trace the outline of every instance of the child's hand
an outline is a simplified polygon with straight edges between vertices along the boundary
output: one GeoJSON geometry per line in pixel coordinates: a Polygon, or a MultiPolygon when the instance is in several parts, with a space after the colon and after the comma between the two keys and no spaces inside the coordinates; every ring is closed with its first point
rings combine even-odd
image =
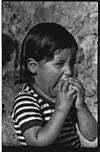
{"type": "Polygon", "coordinates": [[[57,91],[58,89],[56,100],[56,105],[55,109],[61,110],[62,111],[66,113],[64,114],[67,114],[72,106],[73,102],[76,97],[77,96],[76,91],[75,89],[70,89],[69,91],[69,86],[70,82],[69,84],[69,79],[65,80],[61,80],[59,81],[57,91]]]}
{"type": "Polygon", "coordinates": [[[83,85],[80,80],[76,79],[72,79],[74,78],[70,79],[69,81],[71,85],[70,90],[72,88],[76,90],[77,96],[75,103],[76,108],[79,110],[85,106],[85,101],[84,103],[85,99],[85,90],[83,86],[83,85]]]}

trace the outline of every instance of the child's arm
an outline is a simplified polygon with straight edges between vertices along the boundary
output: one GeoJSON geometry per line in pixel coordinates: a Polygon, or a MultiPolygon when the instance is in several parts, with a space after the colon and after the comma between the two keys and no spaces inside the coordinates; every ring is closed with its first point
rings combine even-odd
{"type": "Polygon", "coordinates": [[[57,138],[60,132],[64,122],[65,118],[67,115],[73,103],[74,98],[76,97],[75,90],[73,90],[67,91],[67,87],[68,83],[66,80],[66,83],[63,83],[63,81],[60,83],[59,84],[58,89],[58,93],[56,101],[55,111],[52,115],[50,119],[46,125],[44,127],[36,126],[25,131],[24,134],[25,139],[28,144],[35,146],[47,146],[52,144],[57,138]]]}
{"type": "Polygon", "coordinates": [[[70,82],[75,90],[76,90],[77,94],[77,97],[75,105],[76,105],[77,111],[78,122],[79,128],[84,137],[88,140],[93,141],[97,136],[97,123],[96,121],[89,110],[85,102],[84,103],[85,98],[84,100],[85,96],[85,92],[84,88],[82,84],[79,80],[75,80],[73,79],[71,80],[70,81],[70,82]]]}
{"type": "Polygon", "coordinates": [[[90,141],[96,140],[95,139],[97,136],[97,123],[95,119],[94,118],[86,105],[83,107],[79,107],[81,108],[77,110],[77,114],[79,123],[79,127],[81,132],[86,139],[90,141]]]}
{"type": "Polygon", "coordinates": [[[63,123],[65,119],[65,115],[63,111],[57,110],[53,113],[53,114],[51,118],[48,122],[44,127],[38,126],[33,127],[29,129],[24,132],[24,136],[27,143],[28,144],[34,146],[47,146],[52,144],[57,138],[62,127],[63,123]]]}

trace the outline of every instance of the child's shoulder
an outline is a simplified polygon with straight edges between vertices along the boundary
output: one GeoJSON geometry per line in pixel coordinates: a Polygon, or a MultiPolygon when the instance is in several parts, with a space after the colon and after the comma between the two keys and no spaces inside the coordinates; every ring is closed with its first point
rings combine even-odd
{"type": "Polygon", "coordinates": [[[31,109],[39,109],[40,107],[38,100],[38,99],[35,95],[35,94],[34,90],[31,89],[29,85],[25,84],[22,89],[15,97],[13,103],[12,110],[11,114],[13,118],[16,112],[17,110],[17,112],[21,109],[26,109],[27,107],[27,110],[30,106],[31,109]]]}
{"type": "Polygon", "coordinates": [[[30,85],[26,83],[26,85],[25,83],[19,93],[15,96],[14,103],[16,102],[20,102],[22,100],[27,99],[31,99],[35,101],[39,100],[38,99],[38,94],[36,94],[35,90],[33,88],[32,89],[30,85]]]}

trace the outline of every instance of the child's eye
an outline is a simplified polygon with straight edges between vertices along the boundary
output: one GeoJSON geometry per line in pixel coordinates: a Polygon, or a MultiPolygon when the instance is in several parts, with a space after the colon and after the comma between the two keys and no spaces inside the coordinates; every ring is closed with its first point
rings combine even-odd
{"type": "Polygon", "coordinates": [[[59,65],[63,65],[65,63],[56,63],[59,65]]]}
{"type": "Polygon", "coordinates": [[[58,66],[63,66],[65,64],[62,62],[57,63],[58,66]]]}

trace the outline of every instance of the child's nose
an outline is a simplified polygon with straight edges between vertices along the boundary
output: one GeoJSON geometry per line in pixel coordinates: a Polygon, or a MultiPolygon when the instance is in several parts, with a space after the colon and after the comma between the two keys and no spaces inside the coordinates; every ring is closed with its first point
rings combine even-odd
{"type": "Polygon", "coordinates": [[[72,77],[72,71],[70,67],[71,66],[68,66],[64,68],[64,75],[66,75],[66,77],[72,77]]]}

